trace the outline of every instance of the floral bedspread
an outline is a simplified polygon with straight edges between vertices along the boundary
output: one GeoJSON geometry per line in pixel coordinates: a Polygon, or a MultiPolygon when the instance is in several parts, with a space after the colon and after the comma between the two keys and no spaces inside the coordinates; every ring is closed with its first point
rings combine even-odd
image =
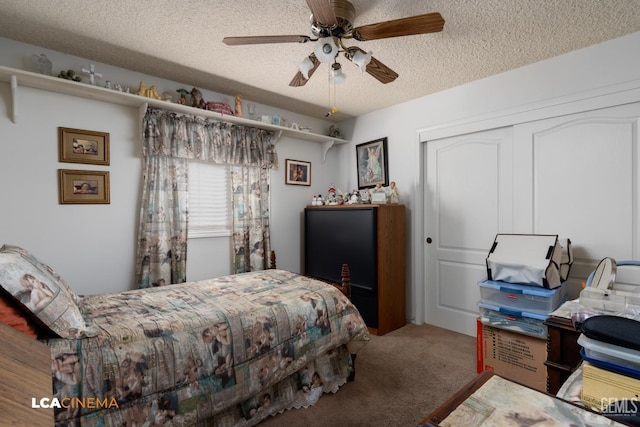
{"type": "Polygon", "coordinates": [[[62,405],[55,412],[57,426],[131,426],[254,425],[264,418],[288,408],[310,406],[325,392],[336,392],[351,372],[351,355],[368,343],[369,337],[366,326],[357,310],[343,294],[330,285],[283,270],[265,270],[182,284],[85,297],[78,303],[86,321],[100,330],[98,336],[76,340],[54,339],[47,341],[52,353],[54,396],[62,405]]]}

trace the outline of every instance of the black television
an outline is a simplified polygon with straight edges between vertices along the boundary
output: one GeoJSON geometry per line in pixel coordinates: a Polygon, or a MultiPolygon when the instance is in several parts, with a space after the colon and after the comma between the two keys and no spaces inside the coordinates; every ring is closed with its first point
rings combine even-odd
{"type": "Polygon", "coordinates": [[[372,327],[377,327],[378,322],[377,301],[377,209],[373,207],[359,206],[357,207],[333,207],[306,208],[304,222],[305,235],[304,252],[305,275],[335,283],[341,283],[342,264],[348,264],[350,272],[351,298],[367,324],[372,327]]]}

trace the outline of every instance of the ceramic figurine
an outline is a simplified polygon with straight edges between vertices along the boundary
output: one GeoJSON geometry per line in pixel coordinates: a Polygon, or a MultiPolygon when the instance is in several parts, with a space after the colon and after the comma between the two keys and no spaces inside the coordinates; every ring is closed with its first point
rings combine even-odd
{"type": "Polygon", "coordinates": [[[336,191],[335,186],[331,185],[328,190],[328,195],[326,200],[326,204],[331,205],[337,205],[338,203],[338,199],[336,195],[336,191]]]}
{"type": "Polygon", "coordinates": [[[360,201],[360,196],[358,191],[354,189],[351,194],[347,203],[348,204],[358,204],[360,201]]]}
{"type": "Polygon", "coordinates": [[[363,203],[367,204],[371,202],[371,198],[369,190],[365,189],[363,189],[360,193],[361,204],[362,203],[363,203]]]}
{"type": "Polygon", "coordinates": [[[180,95],[181,96],[177,103],[182,105],[186,105],[187,101],[186,97],[189,93],[190,92],[183,88],[181,88],[176,90],[180,95]]]}
{"type": "Polygon", "coordinates": [[[52,63],[44,53],[39,55],[32,55],[32,63],[38,73],[51,76],[52,74],[52,63]]]}
{"type": "Polygon", "coordinates": [[[161,96],[158,94],[157,89],[156,87],[152,85],[148,90],[147,93],[147,97],[155,99],[161,99],[161,96]]]}
{"type": "Polygon", "coordinates": [[[75,71],[71,69],[67,70],[62,70],[57,77],[78,82],[81,82],[81,77],[75,74],[75,71]]]}
{"type": "Polygon", "coordinates": [[[146,98],[147,92],[147,87],[145,82],[143,81],[141,81],[137,92],[134,94],[141,96],[145,96],[146,98]]]}
{"type": "Polygon", "coordinates": [[[389,203],[399,203],[399,194],[397,186],[395,181],[391,181],[390,185],[388,188],[387,193],[387,197],[389,201],[389,203]]]}
{"type": "Polygon", "coordinates": [[[236,95],[235,98],[235,111],[234,113],[236,117],[241,117],[243,116],[242,111],[242,96],[240,95],[236,95]]]}
{"type": "Polygon", "coordinates": [[[195,87],[193,87],[191,91],[191,106],[197,108],[205,109],[206,104],[203,98],[203,96],[200,90],[199,90],[195,87]]]}

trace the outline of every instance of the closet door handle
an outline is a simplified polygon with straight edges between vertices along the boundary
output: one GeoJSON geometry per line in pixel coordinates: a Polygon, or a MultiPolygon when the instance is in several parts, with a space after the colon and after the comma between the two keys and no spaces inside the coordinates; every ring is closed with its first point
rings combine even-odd
{"type": "Polygon", "coordinates": [[[426,240],[427,243],[430,244],[432,243],[432,238],[430,237],[429,236],[426,240]]]}

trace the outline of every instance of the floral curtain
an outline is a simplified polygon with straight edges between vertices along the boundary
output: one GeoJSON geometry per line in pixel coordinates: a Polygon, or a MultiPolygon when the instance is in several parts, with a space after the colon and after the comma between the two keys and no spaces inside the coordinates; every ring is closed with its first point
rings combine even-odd
{"type": "Polygon", "coordinates": [[[233,166],[231,176],[233,192],[233,230],[234,264],[236,273],[267,269],[270,260],[268,255],[270,251],[269,224],[269,170],[264,168],[241,166],[233,166]]]}
{"type": "MultiPolygon", "coordinates": [[[[274,132],[270,131],[156,109],[148,109],[143,120],[143,185],[137,246],[136,279],[138,286],[142,288],[186,281],[188,214],[188,160],[197,160],[232,165],[232,177],[241,169],[240,180],[232,178],[234,201],[234,249],[242,247],[250,248],[255,247],[268,254],[269,242],[268,208],[269,196],[268,169],[277,169],[278,165],[274,132]],[[241,228],[244,241],[237,241],[235,234],[237,220],[242,220],[237,227],[241,228]],[[236,199],[236,189],[243,189],[243,196],[236,199]],[[255,209],[258,214],[247,216],[247,212],[255,209]],[[253,199],[257,196],[261,201],[257,206],[253,199]],[[258,188],[257,194],[253,189],[258,188]]],[[[235,265],[235,271],[265,268],[265,263],[257,261],[235,265]]],[[[240,261],[236,251],[235,261],[240,261]]]]}

